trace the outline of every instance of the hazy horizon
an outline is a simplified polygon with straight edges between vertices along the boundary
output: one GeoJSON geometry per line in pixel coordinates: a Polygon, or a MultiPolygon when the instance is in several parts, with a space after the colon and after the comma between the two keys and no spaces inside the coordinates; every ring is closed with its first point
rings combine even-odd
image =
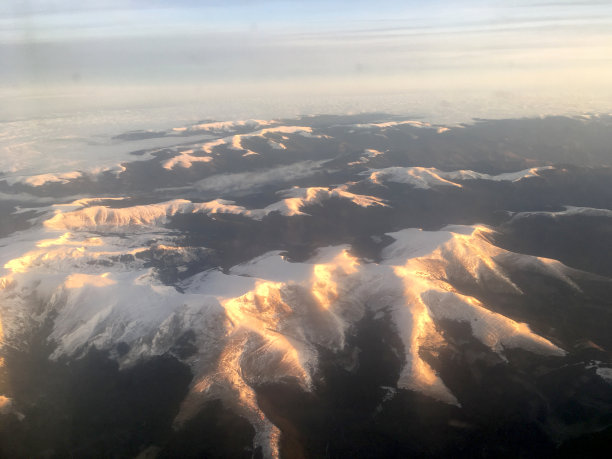
{"type": "Polygon", "coordinates": [[[93,1],[83,5],[77,1],[35,1],[23,2],[9,1],[0,6],[0,93],[0,120],[6,121],[103,110],[182,108],[202,111],[202,116],[230,118],[372,111],[419,113],[432,118],[446,109],[465,114],[464,118],[483,116],[496,117],[607,111],[612,97],[608,82],[612,80],[612,6],[606,2],[553,1],[531,2],[431,1],[340,2],[258,1],[200,2],[93,1]]]}

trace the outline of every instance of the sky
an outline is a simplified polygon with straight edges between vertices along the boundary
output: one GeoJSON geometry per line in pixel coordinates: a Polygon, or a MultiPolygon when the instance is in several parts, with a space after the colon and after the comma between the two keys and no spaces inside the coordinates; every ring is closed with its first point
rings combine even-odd
{"type": "Polygon", "coordinates": [[[497,107],[503,104],[526,105],[537,111],[605,110],[610,102],[612,74],[612,1],[521,0],[513,1],[372,1],[350,0],[331,1],[231,0],[220,1],[106,0],[4,0],[0,5],[0,121],[64,113],[123,108],[185,106],[198,102],[212,108],[210,114],[231,117],[265,110],[285,113],[290,105],[294,112],[358,110],[402,111],[420,103],[426,113],[428,100],[456,105],[469,94],[473,104],[497,107]]]}

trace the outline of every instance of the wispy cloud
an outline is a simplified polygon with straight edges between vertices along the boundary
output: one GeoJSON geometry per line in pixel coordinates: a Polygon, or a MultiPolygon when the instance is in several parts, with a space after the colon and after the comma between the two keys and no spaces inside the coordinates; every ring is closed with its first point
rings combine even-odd
{"type": "Polygon", "coordinates": [[[313,175],[317,172],[324,161],[304,161],[285,166],[249,172],[216,175],[197,182],[195,186],[199,191],[212,191],[227,194],[238,193],[247,191],[251,192],[266,185],[276,183],[288,183],[307,176],[313,175]]]}

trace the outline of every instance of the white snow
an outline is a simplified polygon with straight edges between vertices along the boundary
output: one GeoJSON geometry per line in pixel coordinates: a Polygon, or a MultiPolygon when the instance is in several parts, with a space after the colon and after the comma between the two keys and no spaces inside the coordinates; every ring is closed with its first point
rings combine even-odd
{"type": "MultiPolygon", "coordinates": [[[[121,173],[123,162],[146,160],[151,158],[153,153],[161,148],[176,147],[194,138],[196,134],[183,136],[171,135],[166,137],[129,140],[122,140],[113,137],[129,128],[139,128],[124,118],[120,124],[115,117],[130,117],[128,113],[115,113],[113,117],[107,118],[96,110],[88,114],[80,113],[74,116],[61,116],[42,119],[38,118],[4,123],[5,136],[0,136],[0,171],[6,174],[0,180],[6,180],[11,183],[26,183],[32,186],[39,186],[49,182],[63,183],[75,178],[80,174],[94,176],[106,171],[121,173]],[[146,154],[136,157],[130,153],[139,150],[144,150],[146,154]]],[[[199,141],[206,136],[200,133],[196,135],[199,141]]],[[[147,122],[151,125],[151,117],[147,122]]]]}
{"type": "MultiPolygon", "coordinates": [[[[420,392],[447,403],[461,404],[434,369],[419,356],[422,348],[436,349],[446,343],[436,327],[441,319],[468,323],[475,338],[503,358],[505,348],[518,347],[542,354],[561,356],[565,352],[527,326],[493,311],[476,299],[461,294],[452,287],[454,281],[479,283],[484,276],[506,286],[509,293],[520,294],[497,261],[506,256],[554,275],[565,274],[559,266],[524,255],[512,254],[489,244],[485,236],[491,230],[482,226],[450,226],[438,231],[408,229],[389,234],[396,241],[384,249],[381,264],[356,258],[347,246],[326,247],[305,263],[290,262],[277,250],[231,268],[228,273],[209,269],[185,280],[176,288],[161,284],[154,269],[147,267],[140,255],[149,248],[176,252],[186,263],[193,258],[190,248],[176,246],[173,236],[160,225],[177,212],[206,212],[257,213],[221,199],[201,204],[183,200],[114,209],[100,206],[95,199],[73,202],[46,220],[44,225],[11,237],[0,250],[4,274],[0,281],[0,315],[3,344],[20,347],[21,337],[37,327],[45,317],[53,317],[53,330],[50,337],[57,345],[53,357],[74,356],[89,345],[112,351],[119,341],[129,345],[128,353],[116,358],[125,366],[141,359],[170,352],[176,340],[188,331],[195,331],[195,354],[184,359],[194,372],[194,381],[176,421],[185,422],[207,398],[222,398],[232,404],[255,428],[257,441],[271,457],[278,451],[278,430],[259,409],[253,386],[292,377],[309,391],[318,365],[317,349],[324,348],[334,352],[346,347],[346,334],[370,309],[377,318],[383,310],[390,317],[403,344],[404,364],[396,387],[420,392]],[[117,234],[122,227],[131,230],[117,234]]],[[[352,194],[344,187],[330,188],[292,188],[282,193],[285,199],[271,207],[288,213],[299,212],[301,206],[336,196],[362,206],[385,205],[377,198],[352,194]]]]}
{"type": "Polygon", "coordinates": [[[79,178],[83,175],[81,171],[73,171],[71,172],[60,173],[54,174],[53,173],[19,177],[11,177],[6,181],[11,185],[18,182],[35,187],[41,186],[47,183],[60,183],[64,184],[79,178]]]}
{"type": "MultiPolygon", "coordinates": [[[[262,138],[266,138],[267,135],[272,134],[301,134],[301,135],[315,138],[322,138],[322,136],[312,134],[312,128],[303,126],[274,126],[276,127],[266,128],[251,133],[243,134],[237,134],[233,136],[228,140],[225,141],[230,144],[230,148],[236,150],[244,150],[246,153],[242,156],[250,156],[250,155],[259,154],[243,146],[243,140],[257,137],[262,138]]],[[[274,148],[283,149],[281,145],[269,139],[268,142],[274,142],[270,145],[274,148]]]]}
{"type": "MultiPolygon", "coordinates": [[[[159,148],[176,147],[192,139],[199,139],[235,132],[239,130],[254,130],[244,135],[264,137],[269,134],[278,133],[292,133],[312,135],[311,128],[295,126],[275,126],[278,121],[261,119],[204,123],[188,126],[180,126],[167,131],[168,136],[149,139],[121,140],[112,137],[118,132],[107,132],[108,128],[99,127],[115,123],[102,122],[92,114],[87,118],[88,128],[92,131],[90,137],[85,137],[79,128],[84,121],[81,116],[70,119],[63,118],[13,122],[6,125],[11,132],[3,138],[0,147],[5,153],[4,157],[0,157],[0,171],[8,174],[1,179],[11,183],[24,183],[31,186],[40,186],[50,182],[66,183],[83,175],[96,175],[106,171],[113,171],[120,173],[123,169],[122,162],[149,159],[159,148]],[[146,150],[146,154],[137,158],[129,154],[137,150],[146,150]],[[204,135],[199,131],[207,131],[208,135],[204,135]],[[82,154],[83,150],[89,151],[86,155],[82,154]],[[92,158],[96,158],[96,162],[92,165],[92,158]],[[55,162],[49,158],[59,158],[55,162]]],[[[201,157],[180,153],[178,160],[165,162],[162,166],[168,169],[176,167],[190,167],[195,161],[209,161],[201,157]]],[[[217,145],[231,144],[232,136],[223,138],[210,140],[201,147],[204,153],[211,154],[217,145]]]]}
{"type": "Polygon", "coordinates": [[[362,164],[366,164],[370,159],[384,154],[383,152],[373,149],[365,149],[364,152],[364,156],[360,157],[359,160],[351,162],[348,163],[349,166],[362,164]]]}
{"type": "Polygon", "coordinates": [[[371,196],[355,194],[347,191],[347,187],[343,185],[332,189],[323,187],[312,187],[304,188],[296,187],[279,192],[284,199],[276,203],[270,205],[259,211],[257,210],[253,211],[254,215],[258,215],[258,213],[265,215],[277,211],[286,216],[299,215],[305,215],[301,210],[304,206],[310,205],[319,204],[328,199],[335,198],[346,199],[361,207],[380,206],[387,206],[382,199],[371,196]]]}
{"type": "Polygon", "coordinates": [[[204,144],[201,148],[205,153],[210,154],[212,153],[214,148],[220,145],[224,145],[226,143],[224,139],[216,139],[218,140],[211,141],[204,144]]]}
{"type": "Polygon", "coordinates": [[[451,240],[453,233],[446,231],[431,232],[415,228],[412,228],[393,233],[386,233],[390,236],[395,239],[395,242],[386,247],[383,251],[383,256],[385,263],[390,264],[399,263],[408,258],[413,258],[425,255],[431,252],[441,245],[451,240]]]}
{"type": "Polygon", "coordinates": [[[552,166],[532,168],[510,173],[505,173],[497,175],[492,175],[466,170],[451,171],[445,172],[435,168],[415,167],[392,167],[381,169],[372,169],[361,174],[368,175],[368,180],[374,183],[381,184],[388,182],[404,183],[409,184],[417,188],[428,189],[434,186],[453,186],[461,188],[463,186],[458,182],[470,180],[508,181],[515,182],[524,179],[539,176],[539,171],[552,169],[552,166]]]}
{"type": "Polygon", "coordinates": [[[364,152],[367,157],[370,158],[382,155],[385,153],[374,149],[366,149],[364,152]]]}
{"type": "Polygon", "coordinates": [[[425,122],[413,120],[403,120],[401,121],[392,121],[376,123],[365,123],[357,124],[353,125],[353,127],[362,129],[375,128],[383,129],[400,126],[407,125],[420,128],[428,128],[432,126],[429,122],[425,122]]]}
{"type": "Polygon", "coordinates": [[[312,270],[310,265],[299,263],[290,263],[283,257],[279,251],[273,251],[261,256],[246,263],[235,266],[229,272],[238,276],[250,276],[246,279],[251,279],[254,277],[261,277],[273,282],[283,282],[287,283],[294,282],[303,282],[310,274],[312,270]]]}
{"type": "Polygon", "coordinates": [[[612,384],[612,368],[602,367],[600,367],[596,369],[596,374],[602,378],[605,381],[610,384],[612,384]]]}
{"type": "Polygon", "coordinates": [[[272,148],[278,150],[285,150],[287,149],[286,145],[280,142],[276,142],[276,141],[270,139],[269,141],[268,139],[268,145],[272,148]]]}
{"type": "Polygon", "coordinates": [[[584,207],[568,206],[564,206],[565,210],[553,212],[545,211],[541,211],[521,212],[514,214],[512,218],[515,219],[540,215],[554,217],[552,218],[567,216],[603,217],[612,218],[612,210],[607,209],[584,207]]]}
{"type": "Polygon", "coordinates": [[[276,123],[276,121],[272,120],[248,119],[250,120],[226,121],[218,121],[203,123],[181,128],[187,130],[201,130],[210,131],[215,133],[233,131],[246,128],[252,129],[256,129],[263,126],[267,126],[276,123]]]}
{"type": "Polygon", "coordinates": [[[250,211],[240,206],[236,206],[233,202],[219,199],[202,203],[194,203],[187,200],[178,199],[161,203],[120,208],[112,208],[104,206],[94,206],[69,212],[56,211],[55,216],[43,223],[47,228],[59,231],[81,230],[94,231],[132,231],[140,227],[149,227],[163,224],[172,216],[178,213],[201,213],[208,214],[225,213],[249,215],[250,211]]]}
{"type": "Polygon", "coordinates": [[[162,165],[162,167],[168,170],[171,170],[178,166],[185,168],[190,168],[194,163],[198,162],[202,162],[206,163],[211,161],[214,159],[210,156],[193,156],[193,150],[187,150],[180,153],[180,154],[165,161],[162,165]]]}
{"type": "MultiPolygon", "coordinates": [[[[300,126],[284,126],[280,125],[256,130],[251,132],[236,134],[207,142],[201,147],[202,151],[208,154],[213,154],[214,149],[221,145],[226,145],[229,149],[246,152],[241,156],[247,157],[260,154],[259,153],[243,146],[244,139],[257,138],[267,139],[268,144],[275,149],[286,150],[286,145],[269,137],[270,134],[298,134],[304,136],[315,138],[322,138],[325,136],[312,134],[312,127],[300,126]]],[[[258,128],[262,126],[271,124],[274,122],[265,122],[261,120],[257,120],[252,122],[228,122],[210,123],[194,126],[193,129],[203,129],[218,132],[232,131],[239,127],[245,127],[258,128]]],[[[182,151],[179,155],[164,162],[163,167],[170,170],[178,166],[189,168],[195,161],[208,162],[213,158],[205,156],[201,157],[193,155],[193,151],[182,151]]],[[[286,135],[282,135],[283,140],[289,139],[286,135]]]]}
{"type": "Polygon", "coordinates": [[[11,175],[4,177],[0,177],[0,180],[5,180],[10,186],[18,183],[34,187],[39,187],[51,183],[55,183],[66,184],[77,179],[86,177],[93,178],[102,174],[108,172],[118,175],[125,171],[125,168],[119,164],[108,167],[89,167],[83,170],[55,173],[51,173],[32,175],[11,175]]]}
{"type": "Polygon", "coordinates": [[[183,289],[197,295],[208,295],[220,298],[232,298],[243,295],[250,291],[254,288],[257,281],[256,277],[248,276],[241,273],[232,271],[230,275],[222,273],[220,270],[215,269],[213,270],[205,271],[197,274],[182,282],[180,285],[183,289]]]}
{"type": "Polygon", "coordinates": [[[87,202],[77,201],[65,206],[54,206],[54,216],[44,221],[44,226],[50,230],[61,231],[107,231],[124,232],[141,230],[162,225],[171,217],[177,214],[200,213],[209,215],[218,214],[234,214],[256,219],[261,219],[272,212],[279,212],[284,216],[302,215],[301,208],[308,205],[318,204],[332,198],[346,199],[361,207],[377,206],[386,206],[382,200],[375,197],[350,193],[342,187],[332,189],[312,187],[310,188],[294,188],[278,193],[285,199],[261,209],[250,210],[236,204],[232,201],[218,199],[202,203],[195,203],[188,200],[180,199],[159,203],[118,208],[113,208],[106,206],[92,206],[79,208],[87,202]]]}

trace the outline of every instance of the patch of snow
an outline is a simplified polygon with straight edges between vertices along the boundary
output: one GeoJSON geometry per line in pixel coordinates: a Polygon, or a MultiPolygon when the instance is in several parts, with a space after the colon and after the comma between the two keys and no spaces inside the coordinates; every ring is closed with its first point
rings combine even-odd
{"type": "Polygon", "coordinates": [[[406,125],[421,128],[428,128],[432,126],[430,123],[420,121],[412,120],[405,120],[401,121],[392,121],[376,123],[365,123],[357,124],[353,125],[354,128],[365,129],[377,128],[381,129],[385,129],[393,127],[402,126],[406,125]]]}
{"type": "Polygon", "coordinates": [[[253,129],[274,124],[277,122],[273,120],[269,120],[249,119],[251,120],[227,121],[219,121],[196,124],[183,129],[202,131],[201,130],[217,133],[224,132],[229,132],[244,128],[253,129]]]}
{"type": "Polygon", "coordinates": [[[384,154],[383,152],[373,149],[366,149],[364,152],[367,157],[370,158],[379,156],[384,154]]]}
{"type": "Polygon", "coordinates": [[[204,144],[201,148],[205,153],[210,154],[212,153],[214,148],[220,145],[225,145],[227,142],[223,139],[216,139],[218,140],[211,141],[204,144]]]}
{"type": "Polygon", "coordinates": [[[600,217],[604,217],[608,218],[612,217],[612,210],[586,207],[564,206],[566,210],[553,212],[547,211],[541,211],[521,212],[514,214],[512,218],[515,219],[523,218],[533,216],[549,216],[554,218],[558,217],[571,216],[600,217]]]}
{"type": "Polygon", "coordinates": [[[67,212],[56,211],[56,215],[44,222],[45,227],[58,231],[84,230],[89,231],[132,231],[138,227],[148,227],[157,226],[167,222],[168,218],[179,213],[202,213],[206,214],[225,213],[249,215],[249,211],[243,207],[234,205],[234,202],[219,199],[202,203],[194,203],[187,200],[179,199],[162,203],[119,208],[111,208],[103,206],[93,206],[78,210],[67,212]]]}
{"type": "Polygon", "coordinates": [[[596,374],[601,377],[604,381],[610,384],[612,384],[612,368],[600,367],[596,369],[596,374]]]}
{"type": "Polygon", "coordinates": [[[193,150],[188,150],[182,152],[178,155],[167,160],[162,164],[162,167],[168,170],[171,170],[178,166],[185,168],[190,168],[194,163],[199,162],[209,162],[214,159],[210,156],[193,156],[193,150]]]}
{"type": "Polygon", "coordinates": [[[515,182],[525,179],[539,176],[539,171],[552,169],[552,166],[538,167],[523,170],[515,172],[492,175],[467,170],[449,171],[450,172],[441,171],[435,168],[415,167],[400,167],[396,166],[382,169],[373,169],[362,173],[362,175],[368,175],[368,180],[373,183],[382,184],[385,182],[408,183],[416,188],[428,189],[434,186],[453,186],[461,188],[463,186],[458,182],[469,180],[508,181],[515,182]]]}
{"type": "MultiPolygon", "coordinates": [[[[0,252],[6,275],[0,281],[0,315],[5,344],[19,346],[21,334],[48,317],[54,317],[51,338],[57,345],[53,357],[75,356],[89,345],[112,351],[119,341],[129,345],[128,353],[116,357],[123,367],[147,357],[171,353],[176,341],[188,331],[195,331],[194,354],[183,359],[193,370],[194,380],[176,421],[185,422],[208,399],[221,398],[231,403],[255,427],[257,443],[272,457],[278,450],[278,430],[259,409],[254,386],[293,377],[306,391],[312,388],[312,377],[318,367],[318,349],[323,348],[335,352],[347,346],[346,332],[368,312],[388,314],[403,344],[403,366],[396,387],[416,391],[451,404],[460,404],[437,373],[420,355],[420,348],[440,348],[446,342],[435,326],[440,319],[469,323],[474,337],[502,357],[506,348],[518,347],[546,355],[561,356],[565,352],[524,325],[489,310],[485,304],[457,292],[452,285],[453,277],[460,275],[463,282],[479,282],[484,274],[514,288],[497,261],[502,256],[515,256],[533,262],[535,257],[513,254],[491,245],[484,236],[491,230],[481,226],[450,226],[438,231],[408,229],[388,234],[396,240],[383,250],[381,264],[354,257],[347,246],[325,247],[305,263],[289,262],[279,251],[271,252],[223,272],[215,269],[201,272],[181,282],[177,288],[160,283],[157,272],[136,255],[152,248],[175,251],[189,260],[189,251],[173,244],[171,235],[158,226],[178,212],[246,212],[243,208],[221,200],[202,203],[179,200],[164,203],[115,209],[93,206],[56,214],[43,226],[15,237],[0,252]],[[142,225],[143,233],[131,230],[116,236],[117,225],[142,225]],[[29,298],[39,298],[35,305],[29,298]]],[[[355,195],[342,188],[287,189],[287,198],[307,202],[338,196],[363,206],[383,204],[377,198],[355,195]]]]}
{"type": "Polygon", "coordinates": [[[361,207],[380,206],[385,207],[387,206],[382,199],[372,196],[354,194],[350,192],[346,191],[347,186],[340,186],[336,188],[314,187],[303,188],[295,187],[278,193],[286,199],[270,205],[259,211],[266,215],[276,211],[286,216],[299,215],[305,215],[301,210],[304,206],[318,204],[326,200],[334,198],[346,199],[361,207]]]}
{"type": "Polygon", "coordinates": [[[269,139],[271,140],[268,140],[268,143],[271,148],[278,150],[285,150],[288,148],[283,143],[274,141],[274,140],[269,139]]]}

